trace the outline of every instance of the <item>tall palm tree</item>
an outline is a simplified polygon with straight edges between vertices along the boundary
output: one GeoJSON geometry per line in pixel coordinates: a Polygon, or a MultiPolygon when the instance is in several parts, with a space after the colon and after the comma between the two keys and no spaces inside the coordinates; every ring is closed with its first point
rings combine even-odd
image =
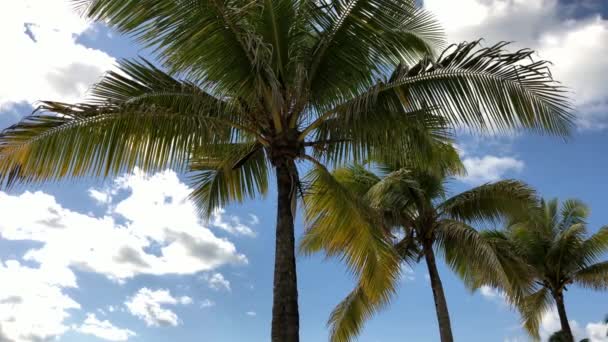
{"type": "Polygon", "coordinates": [[[571,124],[570,103],[559,84],[552,79],[546,61],[532,61],[533,51],[505,52],[505,42],[483,49],[475,42],[452,46],[439,55],[434,52],[443,44],[442,31],[429,14],[417,7],[415,0],[324,0],[316,1],[276,0],[270,1],[206,0],[73,0],[85,16],[131,36],[153,52],[161,66],[142,60],[124,61],[94,86],[87,102],[72,104],[43,101],[37,111],[0,134],[0,181],[5,183],[51,181],[88,175],[108,177],[131,170],[136,164],[148,172],[168,168],[193,172],[194,197],[206,215],[215,207],[265,194],[271,170],[275,172],[278,196],[272,330],[272,341],[298,341],[298,303],[294,240],[294,219],[299,183],[297,161],[334,164],[350,160],[364,160],[368,155],[392,150],[396,156],[410,155],[427,141],[442,139],[444,123],[477,131],[502,131],[517,127],[560,135],[566,134],[571,124]]]}
{"type": "Polygon", "coordinates": [[[561,325],[561,336],[568,341],[573,341],[573,335],[569,323],[565,306],[564,295],[567,288],[573,284],[596,290],[608,290],[608,261],[599,261],[608,250],[608,226],[603,227],[590,237],[586,237],[587,233],[586,220],[589,213],[588,207],[577,199],[568,199],[562,203],[561,208],[557,199],[547,201],[543,200],[538,206],[534,207],[525,215],[512,218],[504,230],[483,232],[484,239],[490,244],[501,259],[510,264],[519,264],[518,268],[526,268],[522,271],[508,273],[508,277],[526,285],[529,295],[516,303],[521,313],[525,328],[537,339],[539,327],[543,315],[553,303],[556,305],[561,325]]]}
{"type": "MultiPolygon", "coordinates": [[[[435,249],[441,251],[450,266],[460,274],[460,266],[464,264],[478,272],[492,273],[495,280],[502,277],[500,262],[494,257],[492,249],[486,245],[471,223],[487,220],[493,221],[511,213],[522,211],[536,201],[535,192],[521,182],[508,180],[485,184],[448,198],[446,192],[447,172],[460,171],[457,164],[443,164],[448,167],[441,171],[394,166],[376,165],[370,169],[357,165],[337,169],[331,174],[320,167],[310,172],[310,188],[305,200],[307,221],[311,224],[301,243],[301,249],[306,253],[323,251],[330,256],[336,256],[345,261],[349,267],[359,278],[356,289],[332,311],[330,319],[332,341],[348,341],[359,332],[363,322],[391,299],[399,281],[399,271],[403,264],[411,264],[425,258],[434,299],[441,341],[446,342],[453,341],[448,307],[436,261],[435,249]]],[[[452,150],[452,160],[459,162],[456,152],[452,150]]],[[[441,159],[450,160],[444,153],[441,159]]]]}

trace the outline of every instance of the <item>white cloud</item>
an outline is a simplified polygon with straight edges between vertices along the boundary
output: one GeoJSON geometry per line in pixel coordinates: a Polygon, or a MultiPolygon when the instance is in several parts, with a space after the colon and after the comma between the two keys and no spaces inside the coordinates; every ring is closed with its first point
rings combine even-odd
{"type": "Polygon", "coordinates": [[[481,295],[487,298],[496,298],[502,295],[501,294],[501,293],[493,288],[486,285],[484,285],[478,289],[481,295]]]}
{"type": "Polygon", "coordinates": [[[88,190],[89,196],[95,200],[99,205],[106,205],[110,204],[112,200],[112,196],[110,192],[108,191],[101,191],[97,189],[92,188],[88,190]]]}
{"type": "Polygon", "coordinates": [[[211,275],[207,274],[203,274],[200,278],[206,282],[210,288],[217,291],[222,290],[231,291],[231,287],[230,283],[231,282],[224,278],[224,276],[220,273],[215,273],[211,275]]]}
{"type": "Polygon", "coordinates": [[[164,289],[156,290],[151,290],[147,288],[141,288],[136,294],[125,302],[126,307],[131,314],[145,321],[147,326],[177,326],[180,322],[176,313],[164,307],[164,305],[173,305],[184,304],[180,299],[172,296],[169,290],[164,289]]]}
{"type": "Polygon", "coordinates": [[[482,157],[466,157],[462,160],[467,172],[466,176],[457,178],[462,181],[471,184],[478,184],[500,180],[507,174],[512,173],[517,173],[522,171],[525,165],[523,161],[512,157],[501,157],[490,155],[486,155],[482,157]]]}
{"type": "Polygon", "coordinates": [[[122,329],[114,326],[110,321],[106,320],[100,321],[94,313],[88,313],[86,319],[80,327],[76,327],[75,330],[80,333],[92,335],[104,340],[111,341],[127,341],[131,337],[136,336],[136,333],[128,329],[122,329]]]}
{"type": "Polygon", "coordinates": [[[200,306],[202,308],[208,308],[212,307],[216,305],[215,302],[209,299],[204,299],[206,300],[201,301],[200,306]]]}
{"type": "Polygon", "coordinates": [[[608,41],[608,20],[601,18],[599,14],[579,19],[564,18],[564,10],[557,0],[424,0],[425,6],[435,15],[445,28],[451,42],[468,41],[484,37],[486,45],[502,41],[516,41],[514,48],[528,47],[536,50],[541,58],[555,63],[551,70],[556,79],[562,82],[575,92],[574,98],[580,110],[579,127],[586,128],[607,127],[608,117],[608,90],[605,86],[608,69],[608,59],[597,57],[608,55],[608,45],[603,42],[608,41]]]}
{"type": "MultiPolygon", "coordinates": [[[[255,237],[256,233],[248,225],[242,224],[237,216],[228,216],[226,221],[226,213],[224,209],[220,208],[214,211],[210,220],[210,224],[227,232],[234,235],[242,235],[251,237],[255,237]]],[[[249,214],[254,226],[259,221],[255,215],[249,214]]]]}
{"type": "Polygon", "coordinates": [[[37,268],[28,267],[15,260],[8,260],[4,262],[0,261],[0,314],[0,340],[23,342],[37,340],[49,340],[66,332],[70,328],[64,324],[64,320],[70,316],[70,311],[77,309],[81,306],[65,293],[64,289],[77,287],[76,277],[69,269],[47,265],[43,265],[37,268]]]}
{"type": "Polygon", "coordinates": [[[63,208],[52,196],[40,192],[11,195],[0,192],[0,234],[7,240],[29,240],[42,242],[43,246],[29,250],[23,259],[57,267],[74,266],[81,270],[99,273],[117,281],[123,281],[139,274],[163,275],[168,274],[192,274],[202,271],[209,271],[226,264],[242,264],[247,262],[246,256],[238,253],[233,243],[217,236],[201,223],[193,203],[187,199],[190,189],[180,181],[174,172],[166,171],[149,177],[136,170],[135,173],[119,178],[113,190],[125,192],[129,195],[117,203],[108,204],[111,212],[101,217],[97,217],[63,208]],[[118,220],[127,221],[119,225],[118,220]]]}
{"type": "MultiPolygon", "coordinates": [[[[137,171],[132,174],[119,178],[108,191],[112,196],[104,205],[108,211],[100,217],[64,208],[54,197],[39,191],[16,194],[0,193],[0,237],[5,240],[38,242],[20,257],[29,264],[24,265],[15,259],[0,263],[0,340],[23,341],[52,339],[65,333],[70,328],[65,325],[71,310],[80,309],[80,305],[66,294],[66,289],[78,287],[73,269],[101,274],[115,281],[123,282],[140,274],[162,275],[171,274],[192,275],[202,271],[210,271],[227,264],[242,264],[248,261],[229,240],[218,237],[199,220],[193,204],[185,198],[191,190],[178,179],[174,172],[167,171],[149,177],[137,171]]],[[[105,327],[111,330],[107,323],[91,320],[76,329],[91,331],[105,327]]],[[[158,322],[165,322],[170,325],[176,322],[168,311],[161,308],[158,322]]],[[[230,288],[230,283],[221,276],[214,276],[212,284],[218,288],[230,288]]],[[[174,299],[178,305],[189,305],[194,301],[191,297],[183,296],[174,299]]],[[[120,310],[116,306],[107,306],[102,311],[106,314],[120,310]]]]}
{"type": "MultiPolygon", "coordinates": [[[[608,324],[601,322],[591,322],[586,325],[584,330],[577,321],[573,320],[569,321],[574,336],[577,341],[585,338],[589,338],[591,342],[608,342],[608,324]]],[[[554,306],[544,314],[541,323],[540,329],[541,341],[547,341],[550,336],[557,331],[561,330],[561,326],[557,310],[554,306]]]]}
{"type": "Polygon", "coordinates": [[[183,296],[179,298],[179,303],[183,305],[188,305],[192,303],[193,301],[191,297],[185,296],[183,296]]]}
{"type": "Polygon", "coordinates": [[[586,326],[586,331],[587,335],[591,342],[608,342],[608,323],[602,322],[598,322],[596,323],[588,323],[586,326]]]}
{"type": "Polygon", "coordinates": [[[412,267],[406,264],[403,264],[401,270],[401,280],[404,282],[411,282],[415,280],[416,279],[415,275],[415,271],[412,268],[412,267]]]}
{"type": "Polygon", "coordinates": [[[254,214],[249,214],[250,217],[249,224],[254,225],[256,225],[260,223],[260,220],[258,216],[254,214]]]}
{"type": "Polygon", "coordinates": [[[73,10],[73,4],[65,0],[18,0],[0,4],[0,29],[3,33],[3,43],[7,48],[3,51],[0,72],[3,80],[0,84],[0,110],[8,108],[13,104],[22,102],[31,103],[41,99],[65,101],[75,101],[81,98],[86,91],[101,75],[115,64],[114,58],[99,50],[89,48],[76,42],[78,36],[85,34],[93,27],[73,10]]]}
{"type": "Polygon", "coordinates": [[[506,296],[506,295],[503,291],[499,290],[496,289],[486,285],[482,285],[478,290],[482,297],[483,297],[488,300],[493,301],[500,304],[501,306],[505,307],[509,306],[506,296]]]}
{"type": "Polygon", "coordinates": [[[257,315],[257,313],[253,311],[250,311],[246,312],[246,315],[252,317],[258,316],[257,315]]]}

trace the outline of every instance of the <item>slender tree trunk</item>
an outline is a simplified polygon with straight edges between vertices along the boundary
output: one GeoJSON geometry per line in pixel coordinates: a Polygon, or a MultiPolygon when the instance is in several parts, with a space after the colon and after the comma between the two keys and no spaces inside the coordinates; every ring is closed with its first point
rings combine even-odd
{"type": "Polygon", "coordinates": [[[433,294],[440,333],[440,342],[453,342],[453,338],[449,314],[441,280],[437,268],[431,239],[423,242],[423,246],[426,264],[427,264],[430,280],[433,294]]]}
{"type": "Polygon", "coordinates": [[[296,193],[295,189],[296,183],[295,174],[290,173],[290,165],[287,161],[276,165],[277,186],[278,190],[275,259],[275,266],[273,296],[272,325],[271,338],[272,342],[299,342],[299,324],[297,278],[296,274],[294,224],[294,212],[292,212],[292,204],[296,193]]]}
{"type": "Polygon", "coordinates": [[[553,293],[556,304],[560,320],[562,332],[569,342],[573,342],[574,338],[570,327],[565,308],[563,293],[561,291],[553,293]]]}

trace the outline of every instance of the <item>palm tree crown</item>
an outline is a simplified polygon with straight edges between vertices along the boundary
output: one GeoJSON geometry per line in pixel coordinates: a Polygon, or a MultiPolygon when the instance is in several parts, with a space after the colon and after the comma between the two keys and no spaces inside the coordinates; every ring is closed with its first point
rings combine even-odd
{"type": "Polygon", "coordinates": [[[508,180],[485,184],[447,199],[446,182],[451,174],[462,172],[461,165],[454,149],[443,152],[441,171],[382,164],[376,165],[370,169],[358,165],[337,169],[331,174],[319,168],[309,174],[311,188],[305,199],[306,214],[310,227],[302,240],[301,249],[307,253],[323,251],[330,256],[336,256],[343,260],[359,279],[357,287],[333,312],[330,319],[333,341],[348,341],[360,331],[363,322],[388,302],[395,293],[402,264],[414,264],[424,257],[427,264],[436,306],[442,341],[453,341],[446,301],[435,261],[434,248],[440,250],[451,267],[465,278],[473,271],[494,274],[494,280],[503,277],[500,263],[478,233],[470,224],[486,220],[495,220],[515,212],[520,212],[536,201],[535,192],[521,182],[508,180]],[[461,271],[465,264],[468,272],[461,271]]]}
{"type": "Polygon", "coordinates": [[[360,161],[376,153],[412,157],[433,142],[447,139],[446,125],[468,127],[476,131],[502,131],[517,127],[561,135],[566,134],[572,122],[570,102],[564,95],[564,89],[552,78],[545,61],[533,61],[530,49],[507,53],[504,42],[482,49],[479,42],[456,44],[437,54],[444,41],[439,25],[412,0],[333,0],[309,1],[287,0],[73,0],[84,15],[138,40],[155,54],[160,67],[142,59],[124,61],[92,88],[88,101],[72,104],[44,101],[32,115],[0,133],[0,184],[57,180],[88,175],[107,177],[130,171],[135,164],[150,172],[170,167],[193,175],[194,197],[205,215],[217,207],[266,193],[271,169],[275,171],[278,194],[277,239],[272,339],[281,342],[298,340],[297,285],[293,247],[295,199],[300,186],[296,161],[331,164],[353,159],[360,161]]]}
{"type": "Polygon", "coordinates": [[[537,337],[540,322],[544,313],[549,309],[551,304],[556,303],[562,326],[562,333],[570,342],[573,338],[565,310],[564,294],[568,287],[574,284],[587,288],[599,290],[608,290],[608,261],[599,261],[608,250],[608,226],[603,227],[588,238],[586,220],[589,214],[589,208],[577,199],[567,199],[560,206],[557,199],[547,201],[543,200],[524,215],[512,218],[505,230],[484,232],[484,238],[492,245],[498,256],[508,264],[519,264],[519,271],[509,273],[510,278],[518,279],[518,283],[525,284],[528,296],[516,303],[520,310],[526,328],[533,336],[537,337]]]}

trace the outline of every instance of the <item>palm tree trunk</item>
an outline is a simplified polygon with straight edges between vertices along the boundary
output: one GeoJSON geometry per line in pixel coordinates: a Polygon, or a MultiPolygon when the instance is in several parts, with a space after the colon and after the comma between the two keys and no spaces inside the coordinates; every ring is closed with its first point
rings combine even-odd
{"type": "Polygon", "coordinates": [[[423,242],[423,248],[426,262],[428,269],[434,299],[439,327],[440,333],[440,342],[453,342],[453,338],[449,314],[441,280],[437,269],[435,257],[431,240],[430,239],[423,242]]]}
{"type": "Polygon", "coordinates": [[[562,332],[569,342],[573,342],[574,338],[570,327],[565,308],[563,293],[560,291],[553,294],[556,304],[560,320],[562,332]]]}
{"type": "Polygon", "coordinates": [[[294,173],[290,172],[290,163],[286,162],[276,165],[277,185],[278,191],[275,260],[271,338],[272,342],[299,342],[299,322],[296,265],[295,259],[294,216],[292,205],[294,199],[296,182],[294,173]]]}

